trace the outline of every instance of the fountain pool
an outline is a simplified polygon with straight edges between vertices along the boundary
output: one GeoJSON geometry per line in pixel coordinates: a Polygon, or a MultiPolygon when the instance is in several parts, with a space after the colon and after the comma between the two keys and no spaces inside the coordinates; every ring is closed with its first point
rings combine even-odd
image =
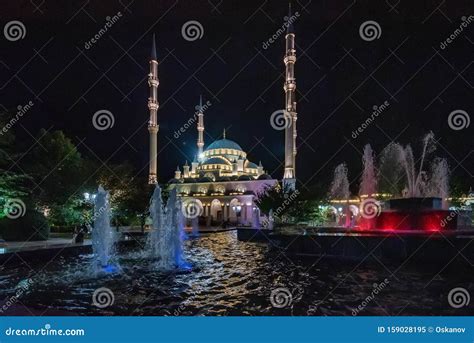
{"type": "Polygon", "coordinates": [[[207,234],[184,242],[184,258],[190,263],[191,269],[166,272],[156,269],[153,259],[143,257],[141,246],[119,250],[117,254],[122,272],[95,277],[85,268],[93,256],[89,254],[67,257],[58,257],[51,261],[28,261],[28,265],[19,261],[16,265],[11,261],[0,269],[0,299],[6,299],[13,295],[18,284],[26,279],[31,279],[30,286],[8,313],[29,315],[34,314],[54,315],[59,314],[84,315],[312,315],[352,315],[353,309],[374,290],[374,285],[388,279],[389,283],[359,315],[457,315],[472,314],[472,308],[454,309],[447,302],[447,293],[454,287],[464,287],[469,290],[474,286],[470,272],[461,272],[459,268],[444,268],[438,276],[441,268],[432,265],[416,266],[404,265],[358,264],[333,260],[308,259],[287,256],[270,244],[238,241],[235,231],[207,234]],[[273,307],[270,298],[271,291],[278,288],[287,288],[292,294],[291,304],[284,308],[273,307]],[[113,293],[114,303],[102,309],[92,304],[93,292],[102,287],[108,288],[113,293]]]}

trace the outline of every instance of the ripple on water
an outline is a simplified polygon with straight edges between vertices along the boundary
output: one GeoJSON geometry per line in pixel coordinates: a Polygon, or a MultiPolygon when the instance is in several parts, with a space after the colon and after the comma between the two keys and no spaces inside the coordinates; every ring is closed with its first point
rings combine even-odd
{"type": "Polygon", "coordinates": [[[43,311],[47,308],[83,315],[310,315],[351,315],[353,310],[373,291],[373,287],[388,278],[390,282],[377,296],[376,300],[369,303],[361,314],[370,315],[395,314],[402,309],[404,314],[464,314],[459,311],[455,313],[445,304],[446,288],[445,281],[449,280],[454,286],[471,285],[472,279],[467,274],[442,276],[433,281],[434,273],[426,268],[399,270],[394,278],[383,266],[359,266],[341,261],[318,261],[314,259],[290,258],[264,244],[237,241],[235,231],[202,236],[185,243],[185,258],[191,268],[164,273],[156,268],[156,261],[145,258],[143,251],[129,250],[122,253],[118,261],[121,272],[97,275],[90,266],[92,256],[87,254],[68,258],[60,257],[48,264],[37,260],[30,263],[33,270],[23,264],[9,265],[1,269],[0,282],[0,299],[13,295],[17,286],[23,280],[31,278],[32,284],[22,297],[21,302],[32,309],[43,311]],[[100,287],[110,288],[114,295],[114,304],[104,309],[92,305],[92,294],[100,287]],[[286,288],[291,292],[292,302],[282,309],[272,307],[270,300],[271,290],[281,287],[286,288]],[[417,295],[423,289],[423,298],[417,295]]]}

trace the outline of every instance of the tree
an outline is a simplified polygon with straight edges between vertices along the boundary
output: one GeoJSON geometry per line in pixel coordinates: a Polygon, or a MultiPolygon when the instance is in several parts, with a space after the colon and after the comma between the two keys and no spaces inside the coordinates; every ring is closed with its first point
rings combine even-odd
{"type": "Polygon", "coordinates": [[[273,211],[273,215],[278,221],[286,222],[290,220],[299,220],[296,218],[302,214],[298,208],[298,204],[301,204],[296,200],[300,194],[298,190],[292,190],[287,186],[281,186],[278,184],[274,186],[267,186],[257,196],[256,203],[262,213],[269,215],[271,209],[273,211]]]}
{"type": "Polygon", "coordinates": [[[78,197],[81,192],[79,192],[82,184],[83,166],[83,160],[79,152],[70,139],[66,137],[62,131],[47,132],[41,128],[38,138],[38,142],[23,160],[24,162],[24,168],[34,179],[33,195],[39,206],[44,207],[62,206],[70,201],[72,197],[78,197]]]}
{"type": "Polygon", "coordinates": [[[112,222],[117,226],[139,224],[143,230],[148,212],[149,201],[152,189],[145,178],[135,176],[135,169],[127,162],[119,164],[102,165],[98,171],[97,186],[102,185],[106,190],[110,192],[110,198],[112,213],[112,222]]]}
{"type": "MultiPolygon", "coordinates": [[[[4,205],[11,199],[24,199],[28,197],[29,193],[29,186],[31,183],[31,178],[17,168],[14,160],[17,156],[15,140],[15,136],[12,130],[8,128],[8,119],[12,116],[7,112],[2,112],[0,115],[0,125],[2,129],[0,132],[0,210],[0,218],[4,218],[5,214],[4,205]]],[[[27,200],[21,200],[24,202],[27,200]]]]}

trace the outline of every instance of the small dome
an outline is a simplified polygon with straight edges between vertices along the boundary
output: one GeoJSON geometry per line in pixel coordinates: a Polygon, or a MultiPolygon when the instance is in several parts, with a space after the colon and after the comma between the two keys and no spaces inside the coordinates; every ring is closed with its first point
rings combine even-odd
{"type": "Polygon", "coordinates": [[[246,168],[250,168],[257,169],[258,167],[255,163],[248,161],[247,162],[245,166],[246,168]]]}
{"type": "Polygon", "coordinates": [[[209,159],[208,159],[201,164],[204,165],[209,165],[214,164],[225,165],[229,165],[229,163],[225,160],[219,157],[213,157],[209,159]]]}
{"type": "Polygon", "coordinates": [[[194,178],[185,178],[184,181],[184,183],[195,183],[196,181],[196,179],[194,178]]]}
{"type": "Polygon", "coordinates": [[[258,179],[259,180],[270,180],[273,178],[269,175],[267,174],[263,174],[259,176],[258,179]]]}
{"type": "Polygon", "coordinates": [[[238,177],[238,181],[249,181],[254,179],[251,176],[247,175],[242,175],[238,177]]]}
{"type": "Polygon", "coordinates": [[[180,180],[173,178],[167,182],[170,184],[175,184],[180,183],[180,180]]]}
{"type": "Polygon", "coordinates": [[[216,149],[232,149],[236,150],[243,151],[239,144],[231,140],[227,139],[223,139],[212,142],[205,150],[207,150],[205,151],[216,149]]]}

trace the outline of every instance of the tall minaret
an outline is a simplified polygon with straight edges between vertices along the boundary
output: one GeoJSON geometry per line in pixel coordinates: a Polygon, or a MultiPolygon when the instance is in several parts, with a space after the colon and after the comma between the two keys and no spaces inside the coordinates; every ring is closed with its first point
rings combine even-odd
{"type": "Polygon", "coordinates": [[[201,161],[203,156],[204,139],[203,135],[204,135],[203,107],[202,102],[202,94],[200,97],[200,102],[198,112],[198,124],[197,122],[198,138],[197,144],[198,150],[198,161],[201,161]]]}
{"type": "Polygon", "coordinates": [[[295,35],[292,23],[292,19],[291,4],[289,6],[288,22],[287,33],[285,37],[286,41],[286,51],[284,61],[286,69],[284,86],[285,96],[285,106],[286,114],[290,124],[285,127],[285,166],[283,179],[283,183],[293,190],[295,189],[296,179],[295,169],[296,145],[296,139],[297,135],[296,126],[297,115],[296,108],[296,100],[295,96],[296,92],[296,82],[294,70],[294,66],[296,61],[295,38],[295,35]]]}
{"type": "Polygon", "coordinates": [[[150,140],[149,159],[149,184],[155,184],[158,182],[157,175],[157,135],[159,128],[157,121],[157,112],[159,105],[157,95],[157,91],[159,83],[158,76],[158,64],[156,50],[155,36],[153,33],[153,37],[150,61],[150,71],[148,75],[148,83],[150,91],[150,95],[148,99],[148,105],[150,116],[148,127],[150,140]]]}

